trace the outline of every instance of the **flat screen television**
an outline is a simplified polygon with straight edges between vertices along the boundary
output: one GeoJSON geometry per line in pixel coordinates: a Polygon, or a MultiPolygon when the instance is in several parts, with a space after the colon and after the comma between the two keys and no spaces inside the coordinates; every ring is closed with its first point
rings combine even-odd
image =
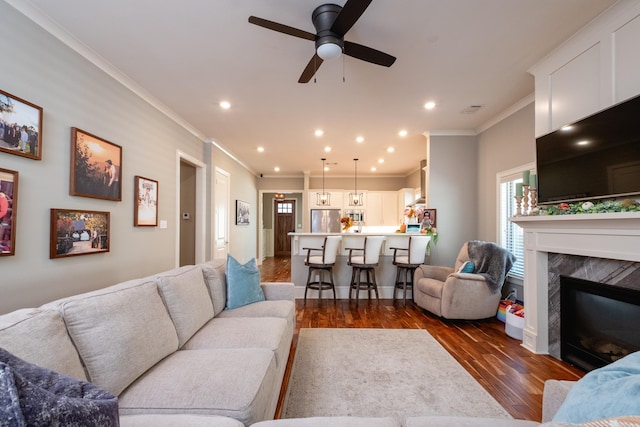
{"type": "Polygon", "coordinates": [[[542,205],[585,200],[630,196],[640,194],[640,95],[536,139],[536,152],[538,183],[538,204],[542,205]]]}

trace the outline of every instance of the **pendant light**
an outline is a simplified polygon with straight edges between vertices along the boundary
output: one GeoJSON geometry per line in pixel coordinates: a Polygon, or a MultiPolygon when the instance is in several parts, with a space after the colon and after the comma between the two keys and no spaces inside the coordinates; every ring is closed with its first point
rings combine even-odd
{"type": "Polygon", "coordinates": [[[316,204],[319,206],[330,206],[330,193],[326,192],[325,191],[325,184],[324,180],[325,164],[326,158],[322,158],[323,165],[322,168],[322,191],[321,193],[317,193],[317,200],[316,204]]]}
{"type": "Polygon", "coordinates": [[[363,204],[363,195],[362,193],[358,193],[357,186],[357,163],[359,159],[355,158],[354,160],[353,158],[355,165],[355,181],[354,192],[350,193],[349,194],[349,205],[352,206],[362,206],[363,204]]]}

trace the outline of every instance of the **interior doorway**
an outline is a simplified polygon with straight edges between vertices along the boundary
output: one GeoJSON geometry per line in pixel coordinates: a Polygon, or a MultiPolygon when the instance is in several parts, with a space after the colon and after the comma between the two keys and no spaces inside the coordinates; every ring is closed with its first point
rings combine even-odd
{"type": "Polygon", "coordinates": [[[196,167],[181,160],[180,165],[180,245],[179,266],[190,265],[196,264],[195,255],[195,249],[196,221],[197,217],[196,208],[196,167]]]}
{"type": "Polygon", "coordinates": [[[291,239],[288,233],[296,231],[296,200],[292,199],[287,200],[274,200],[274,256],[291,256],[291,239]]]}
{"type": "Polygon", "coordinates": [[[217,167],[215,169],[214,196],[214,238],[213,259],[226,259],[229,248],[229,240],[230,196],[230,174],[224,170],[217,167]]]}

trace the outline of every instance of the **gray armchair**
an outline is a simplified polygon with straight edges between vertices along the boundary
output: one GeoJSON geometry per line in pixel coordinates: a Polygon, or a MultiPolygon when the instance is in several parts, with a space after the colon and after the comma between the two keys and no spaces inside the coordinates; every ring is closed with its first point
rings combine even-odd
{"type": "Polygon", "coordinates": [[[515,261],[515,257],[509,252],[493,243],[474,241],[464,243],[457,257],[454,267],[422,265],[416,269],[414,279],[414,299],[416,304],[422,308],[438,316],[449,319],[482,319],[495,316],[501,297],[501,289],[506,275],[515,261]],[[476,269],[474,273],[464,273],[459,271],[466,261],[473,261],[476,269]],[[469,255],[471,245],[472,256],[469,255]]]}

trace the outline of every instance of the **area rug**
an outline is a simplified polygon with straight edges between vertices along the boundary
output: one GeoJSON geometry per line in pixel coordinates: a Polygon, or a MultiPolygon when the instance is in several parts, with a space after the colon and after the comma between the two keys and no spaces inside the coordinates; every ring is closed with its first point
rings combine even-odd
{"type": "Polygon", "coordinates": [[[407,416],[444,415],[490,417],[507,419],[511,417],[490,394],[425,330],[363,329],[341,329],[303,328],[300,333],[281,418],[324,416],[392,416],[401,421],[407,416]]]}

